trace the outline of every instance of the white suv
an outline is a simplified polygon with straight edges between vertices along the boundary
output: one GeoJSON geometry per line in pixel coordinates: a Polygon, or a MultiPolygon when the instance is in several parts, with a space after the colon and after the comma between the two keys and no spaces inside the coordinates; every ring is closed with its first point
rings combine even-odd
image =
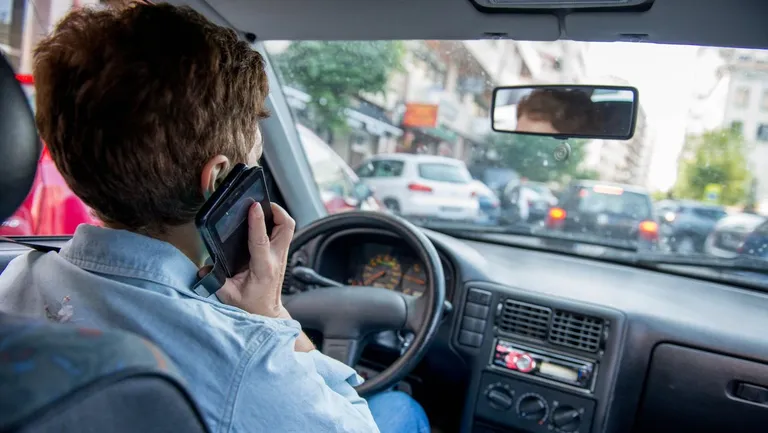
{"type": "Polygon", "coordinates": [[[392,212],[411,218],[428,218],[446,220],[474,221],[479,216],[479,205],[472,183],[472,179],[464,162],[456,159],[438,156],[397,153],[377,155],[364,161],[356,170],[359,177],[373,189],[377,198],[392,212]]]}

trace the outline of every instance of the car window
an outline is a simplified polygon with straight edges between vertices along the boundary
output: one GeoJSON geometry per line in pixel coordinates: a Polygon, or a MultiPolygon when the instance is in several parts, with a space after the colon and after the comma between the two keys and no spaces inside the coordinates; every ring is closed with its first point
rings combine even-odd
{"type": "Polygon", "coordinates": [[[608,213],[628,216],[640,220],[645,219],[649,219],[651,215],[650,203],[646,195],[625,191],[619,194],[609,194],[596,192],[590,189],[582,189],[578,197],[578,205],[574,207],[580,212],[596,214],[603,213],[608,213]]]}
{"type": "Polygon", "coordinates": [[[726,216],[728,214],[723,210],[718,209],[694,208],[693,213],[700,217],[716,221],[726,216]]]}
{"type": "Polygon", "coordinates": [[[418,168],[419,176],[424,179],[435,181],[445,182],[459,184],[465,184],[471,182],[471,177],[466,169],[456,165],[439,163],[419,163],[418,168]]]}
{"type": "Polygon", "coordinates": [[[404,162],[400,161],[381,160],[377,160],[372,162],[373,173],[372,174],[373,177],[397,177],[401,176],[404,168],[404,162]]]}

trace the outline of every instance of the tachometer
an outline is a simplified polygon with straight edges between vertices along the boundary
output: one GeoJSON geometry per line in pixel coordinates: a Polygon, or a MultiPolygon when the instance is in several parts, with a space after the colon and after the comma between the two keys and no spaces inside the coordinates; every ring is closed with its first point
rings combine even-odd
{"type": "Polygon", "coordinates": [[[391,290],[396,289],[402,277],[402,272],[400,263],[393,257],[387,254],[379,254],[370,259],[368,263],[364,266],[362,276],[362,285],[367,286],[381,287],[391,290]]]}
{"type": "Polygon", "coordinates": [[[414,263],[408,270],[403,277],[403,281],[401,287],[404,294],[412,295],[417,297],[422,295],[426,289],[426,279],[427,279],[425,271],[423,267],[420,263],[414,263]]]}

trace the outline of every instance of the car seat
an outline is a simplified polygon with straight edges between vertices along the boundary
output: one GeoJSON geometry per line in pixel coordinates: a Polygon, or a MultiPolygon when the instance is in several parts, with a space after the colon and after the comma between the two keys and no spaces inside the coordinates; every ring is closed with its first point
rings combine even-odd
{"type": "MultiPolygon", "coordinates": [[[[152,344],[136,336],[117,330],[97,330],[37,321],[0,313],[0,432],[49,433],[86,432],[207,432],[202,416],[168,358],[152,344]]],[[[0,55],[0,158],[4,167],[0,182],[0,221],[12,215],[25,198],[33,181],[41,147],[28,102],[5,58],[0,55]]]]}

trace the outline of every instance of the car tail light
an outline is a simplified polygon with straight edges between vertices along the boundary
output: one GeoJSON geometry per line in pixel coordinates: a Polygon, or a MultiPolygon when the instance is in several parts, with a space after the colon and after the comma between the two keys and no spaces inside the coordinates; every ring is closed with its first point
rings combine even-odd
{"type": "Polygon", "coordinates": [[[471,198],[476,198],[478,195],[479,194],[475,191],[472,191],[470,195],[471,198]]]}
{"type": "Polygon", "coordinates": [[[649,240],[653,241],[658,240],[659,231],[658,233],[658,224],[654,221],[647,220],[643,221],[639,224],[639,232],[642,239],[649,240]]]}
{"type": "Polygon", "coordinates": [[[547,227],[552,228],[557,228],[561,227],[564,223],[567,214],[565,210],[557,207],[554,207],[549,210],[547,217],[546,223],[547,227]]]}
{"type": "Polygon", "coordinates": [[[419,192],[431,193],[433,190],[432,188],[426,185],[416,183],[412,183],[407,186],[410,191],[419,192]]]}

